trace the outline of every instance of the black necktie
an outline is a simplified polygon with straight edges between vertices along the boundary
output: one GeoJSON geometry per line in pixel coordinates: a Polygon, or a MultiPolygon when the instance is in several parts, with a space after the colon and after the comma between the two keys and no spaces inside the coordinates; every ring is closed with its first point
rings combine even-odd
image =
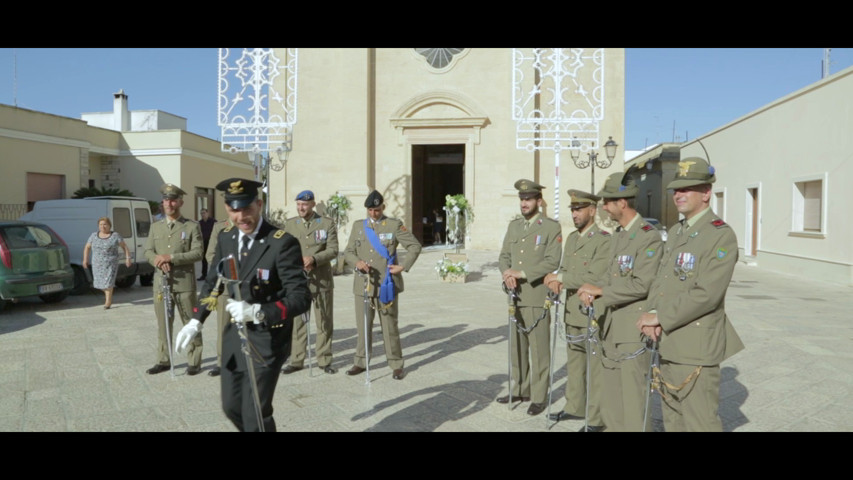
{"type": "Polygon", "coordinates": [[[248,235],[244,235],[242,239],[242,246],[240,250],[240,262],[242,263],[247,257],[249,253],[249,243],[251,239],[248,235]]]}

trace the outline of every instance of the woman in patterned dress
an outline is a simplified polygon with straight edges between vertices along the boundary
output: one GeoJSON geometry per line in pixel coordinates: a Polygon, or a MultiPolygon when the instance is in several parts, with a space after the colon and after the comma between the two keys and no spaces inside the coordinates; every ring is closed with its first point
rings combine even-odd
{"type": "Polygon", "coordinates": [[[118,252],[120,247],[125,251],[125,265],[129,268],[132,263],[129,249],[120,234],[111,231],[112,225],[109,217],[101,217],[98,221],[98,231],[91,234],[84,248],[83,261],[83,268],[88,268],[90,251],[92,260],[93,287],[105,291],[105,299],[104,309],[109,309],[112,303],[112,299],[118,267],[118,252]]]}

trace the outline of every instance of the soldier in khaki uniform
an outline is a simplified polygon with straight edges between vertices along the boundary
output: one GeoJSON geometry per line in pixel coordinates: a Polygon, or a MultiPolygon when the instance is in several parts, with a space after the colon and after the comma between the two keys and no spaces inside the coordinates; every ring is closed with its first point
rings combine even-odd
{"type": "Polygon", "coordinates": [[[550,353],[550,311],[544,307],[548,289],[543,280],[548,273],[556,271],[560,265],[562,238],[560,224],[540,213],[543,186],[527,179],[520,179],[514,184],[519,196],[521,217],[511,221],[504,238],[499,258],[499,266],[505,288],[518,291],[518,299],[515,305],[515,322],[511,340],[513,387],[508,395],[497,398],[498,403],[532,400],[527,411],[528,415],[538,415],[546,408],[549,383],[550,353]]]}
{"type": "MultiPolygon", "coordinates": [[[[187,193],[173,184],[165,184],[161,188],[164,218],[152,224],[150,234],[146,241],[144,253],[150,264],[160,271],[155,271],[153,286],[154,307],[158,326],[158,342],[157,363],[151,368],[147,370],[147,374],[155,374],[170,370],[170,362],[165,321],[164,301],[162,294],[162,281],[168,281],[171,288],[173,309],[175,306],[184,326],[191,318],[197,299],[195,269],[195,263],[201,260],[203,253],[203,241],[199,224],[182,216],[180,210],[184,202],[182,197],[187,193]]],[[[187,351],[188,361],[187,375],[196,375],[201,371],[202,349],[202,339],[199,334],[187,351]]],[[[169,325],[169,334],[174,335],[173,325],[169,325]]]]}
{"type": "Polygon", "coordinates": [[[365,277],[360,272],[369,276],[368,293],[372,307],[367,310],[369,334],[371,331],[376,312],[379,314],[387,362],[393,370],[392,377],[397,380],[403,380],[405,373],[398,327],[398,306],[399,296],[404,290],[402,273],[410,271],[421,251],[421,245],[415,237],[405,226],[401,220],[384,216],[384,198],[375,190],[368,195],[365,204],[369,218],[353,222],[345,254],[346,262],[357,269],[353,282],[358,338],[353,367],[346,371],[346,375],[358,375],[366,370],[365,353],[372,350],[372,335],[369,336],[365,351],[364,300],[365,277]],[[406,249],[406,255],[400,264],[397,256],[398,245],[406,249]],[[379,250],[387,250],[390,262],[379,250]],[[382,248],[377,250],[377,241],[382,248]]]}
{"type": "MultiPolygon", "coordinates": [[[[585,283],[600,284],[607,270],[610,259],[610,234],[596,225],[595,220],[597,204],[601,197],[583,191],[571,189],[567,192],[571,197],[570,209],[576,230],[567,237],[558,273],[549,273],[545,278],[545,285],[557,295],[566,289],[565,316],[565,330],[568,337],[567,350],[567,376],[565,390],[566,403],[561,412],[551,414],[550,419],[556,421],[584,419],[587,412],[587,361],[585,337],[589,318],[579,310],[581,305],[576,295],[577,289],[585,283]]],[[[600,361],[590,362],[588,425],[603,425],[600,415],[600,361]]]]}
{"type": "Polygon", "coordinates": [[[716,179],[714,169],[704,159],[694,157],[681,160],[674,180],[666,186],[672,190],[675,206],[684,219],[671,229],[657,276],[651,287],[647,308],[635,325],[642,333],[659,342],[662,382],[661,395],[665,431],[722,431],[722,424],[718,414],[720,378],[720,363],[745,347],[725,313],[725,297],[738,257],[737,239],[732,229],[710,209],[710,200],[713,195],[711,185],[716,179]]]}
{"type": "Polygon", "coordinates": [[[592,304],[601,328],[602,349],[596,354],[602,363],[602,383],[601,418],[607,431],[644,431],[645,377],[648,370],[650,354],[645,349],[645,341],[635,325],[638,314],[644,312],[649,289],[656,274],[661,256],[662,240],[656,228],[643,220],[636,210],[634,203],[638,188],[629,175],[620,172],[610,175],[598,195],[604,199],[604,210],[620,225],[612,237],[608,271],[601,284],[585,284],[578,289],[578,298],[586,305],[592,304]],[[603,323],[599,316],[604,311],[603,323]]]}
{"type": "MultiPolygon", "coordinates": [[[[316,356],[318,366],[327,373],[334,374],[337,370],[332,367],[332,349],[334,282],[331,261],[337,258],[339,249],[335,222],[330,218],[321,216],[314,211],[315,203],[314,193],[308,189],[299,193],[296,198],[298,216],[288,219],[285,223],[284,230],[294,236],[301,245],[304,268],[306,273],[314,307],[316,330],[316,356]]],[[[308,328],[301,318],[294,323],[290,363],[282,369],[282,374],[288,374],[301,370],[304,366],[308,341],[308,328]]]]}
{"type": "MultiPolygon", "coordinates": [[[[217,364],[208,373],[209,376],[219,376],[221,372],[222,344],[225,325],[230,321],[230,316],[225,308],[225,301],[217,302],[216,310],[217,318],[217,330],[218,334],[217,343],[217,364]]],[[[209,265],[208,276],[215,275],[212,279],[214,283],[218,275],[217,265],[212,264],[216,249],[219,234],[224,230],[229,229],[234,226],[230,219],[225,219],[214,224],[205,257],[209,265]]]]}

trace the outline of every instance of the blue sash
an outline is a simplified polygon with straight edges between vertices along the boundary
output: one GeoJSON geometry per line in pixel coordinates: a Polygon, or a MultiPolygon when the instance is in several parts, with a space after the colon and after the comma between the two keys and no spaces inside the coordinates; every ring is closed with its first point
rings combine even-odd
{"type": "Polygon", "coordinates": [[[389,304],[395,299],[395,290],[392,275],[390,271],[390,267],[396,260],[396,255],[390,256],[387,249],[380,241],[374,230],[368,227],[369,223],[368,219],[365,218],[363,227],[367,238],[375,250],[386,259],[386,269],[385,278],[380,288],[379,300],[384,304],[389,304]]]}

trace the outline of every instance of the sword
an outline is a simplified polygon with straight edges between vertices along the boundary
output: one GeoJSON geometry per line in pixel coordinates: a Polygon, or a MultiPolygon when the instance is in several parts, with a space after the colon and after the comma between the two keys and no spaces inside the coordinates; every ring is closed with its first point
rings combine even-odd
{"type": "MultiPolygon", "coordinates": [[[[251,343],[248,337],[245,322],[236,322],[239,337],[241,341],[241,350],[244,355],[250,377],[250,383],[257,420],[260,432],[264,432],[263,417],[253,360],[251,356],[251,343]]],[[[231,287],[234,296],[238,303],[242,301],[237,263],[236,259],[233,254],[229,254],[229,256],[220,260],[218,267],[218,273],[225,283],[231,287]]]]}
{"type": "MultiPolygon", "coordinates": [[[[554,319],[554,331],[552,341],[552,345],[551,356],[549,360],[549,376],[548,405],[545,420],[546,418],[546,430],[550,427],[549,419],[552,400],[553,380],[554,373],[553,368],[556,351],[556,340],[558,333],[558,318],[562,321],[564,321],[565,313],[565,308],[562,308],[563,303],[560,299],[560,294],[555,294],[549,290],[548,295],[548,301],[555,305],[558,310],[562,314],[558,315],[555,312],[554,319]]],[[[566,296],[568,296],[568,292],[567,290],[566,296]]]]}
{"type": "Polygon", "coordinates": [[[162,270],[161,282],[164,310],[165,310],[164,321],[166,333],[166,341],[169,354],[170,368],[170,374],[172,379],[175,378],[171,339],[171,327],[173,320],[173,309],[171,289],[169,282],[170,275],[162,270]]]}
{"type": "Polygon", "coordinates": [[[368,296],[369,280],[369,273],[363,273],[359,272],[362,276],[364,283],[364,287],[363,298],[364,304],[363,308],[364,312],[364,344],[365,354],[366,376],[365,385],[370,385],[370,343],[372,343],[372,329],[368,330],[368,309],[371,308],[370,301],[368,296]]]}
{"type": "Polygon", "coordinates": [[[313,376],[312,351],[311,335],[310,316],[311,305],[310,304],[308,310],[302,314],[302,318],[305,324],[307,330],[306,339],[308,354],[309,372],[309,376],[313,376]]]}
{"type": "Polygon", "coordinates": [[[643,432],[646,432],[647,424],[650,411],[650,406],[651,394],[654,390],[655,385],[653,380],[654,368],[659,366],[659,360],[658,341],[656,340],[652,342],[650,350],[651,352],[648,373],[647,372],[646,392],[643,425],[643,432]]]}
{"type": "Polygon", "coordinates": [[[587,310],[588,322],[586,336],[586,393],[584,423],[584,432],[588,432],[589,402],[591,373],[590,373],[592,342],[592,338],[593,330],[592,326],[594,314],[594,309],[592,305],[588,305],[587,310]]]}
{"type": "Polygon", "coordinates": [[[512,370],[511,360],[512,354],[512,334],[513,322],[515,319],[515,303],[518,299],[518,295],[515,289],[509,289],[504,282],[502,286],[508,297],[508,308],[509,312],[508,319],[508,403],[508,409],[512,410],[512,378],[511,374],[512,370]]]}

